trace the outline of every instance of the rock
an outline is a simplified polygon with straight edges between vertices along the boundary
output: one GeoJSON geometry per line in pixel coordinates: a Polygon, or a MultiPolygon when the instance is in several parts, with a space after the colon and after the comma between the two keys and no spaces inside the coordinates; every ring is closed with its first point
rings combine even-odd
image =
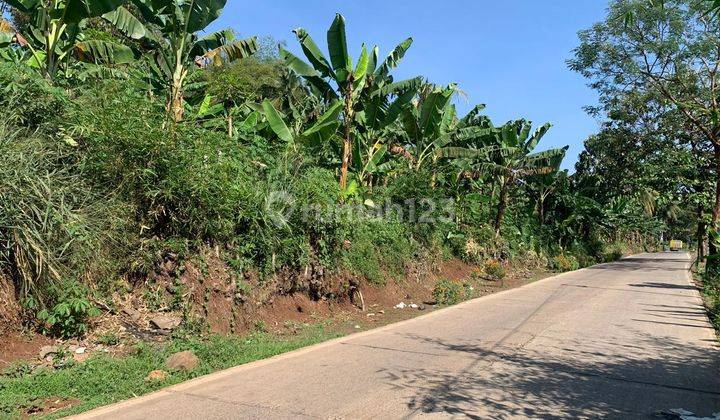
{"type": "Polygon", "coordinates": [[[166,330],[170,331],[178,327],[181,323],[181,319],[177,317],[171,316],[161,315],[150,319],[150,324],[156,328],[162,330],[166,330]]]}
{"type": "Polygon", "coordinates": [[[76,354],[85,354],[86,351],[86,347],[79,347],[74,350],[75,355],[76,354]]]}
{"type": "Polygon", "coordinates": [[[140,320],[141,318],[141,314],[136,310],[132,308],[123,308],[122,312],[129,317],[134,321],[136,322],[140,320]]]}
{"type": "Polygon", "coordinates": [[[418,309],[421,311],[427,310],[426,309],[425,305],[419,305],[418,309]]]}
{"type": "Polygon", "coordinates": [[[378,313],[381,314],[385,314],[385,311],[383,310],[379,310],[378,313]]]}
{"type": "Polygon", "coordinates": [[[39,357],[40,359],[44,359],[48,356],[54,354],[58,354],[60,350],[59,346],[51,346],[45,345],[47,346],[42,346],[40,350],[39,351],[39,357]]]}
{"type": "Polygon", "coordinates": [[[359,325],[355,325],[354,328],[357,329],[361,329],[361,326],[359,325]]]}
{"type": "Polygon", "coordinates": [[[369,313],[365,315],[368,317],[374,317],[375,315],[375,313],[369,313]]]}
{"type": "Polygon", "coordinates": [[[410,308],[414,309],[418,309],[418,305],[413,303],[413,304],[408,305],[410,306],[410,308]]]}
{"type": "Polygon", "coordinates": [[[398,303],[400,304],[395,305],[395,308],[398,309],[404,309],[407,305],[403,302],[398,303]]]}
{"type": "Polygon", "coordinates": [[[191,371],[197,367],[200,361],[194,354],[192,351],[184,351],[171,355],[166,361],[166,365],[169,369],[174,370],[191,371]]]}
{"type": "Polygon", "coordinates": [[[153,370],[146,376],[145,381],[161,381],[165,380],[169,376],[168,373],[162,370],[153,370]]]}

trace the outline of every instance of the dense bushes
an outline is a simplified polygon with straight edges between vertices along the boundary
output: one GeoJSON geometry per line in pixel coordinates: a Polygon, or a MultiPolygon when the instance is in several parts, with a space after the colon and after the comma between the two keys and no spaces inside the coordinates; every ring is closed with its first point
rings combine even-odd
{"type": "MultiPolygon", "coordinates": [[[[189,255],[204,247],[213,245],[234,270],[259,272],[263,281],[282,271],[291,276],[312,266],[328,272],[348,274],[378,285],[404,275],[410,262],[434,252],[433,258],[459,257],[472,264],[483,265],[488,279],[503,280],[507,261],[534,255],[532,265],[543,265],[549,254],[551,269],[565,271],[603,259],[601,233],[586,229],[565,203],[547,206],[545,217],[564,218],[564,222],[550,226],[539,223],[534,212],[536,203],[522,182],[512,186],[499,236],[493,224],[499,201],[498,180],[460,159],[453,161],[429,156],[426,165],[414,165],[411,145],[397,158],[387,155],[374,162],[354,161],[374,174],[365,178],[351,173],[351,188],[341,191],[337,183],[341,139],[336,134],[321,142],[302,132],[328,109],[287,69],[272,61],[257,62],[250,59],[208,73],[201,79],[216,111],[215,118],[196,111],[188,100],[184,122],[170,122],[165,101],[138,79],[83,82],[71,79],[54,87],[25,68],[0,63],[1,105],[9,111],[0,125],[0,201],[0,275],[11,278],[29,313],[39,314],[45,330],[63,336],[82,334],[94,307],[87,295],[106,296],[119,277],[150,274],[167,254],[189,255]],[[288,114],[287,135],[278,135],[253,101],[269,98],[288,114]],[[575,239],[578,229],[584,229],[583,238],[575,239]]],[[[464,294],[463,285],[441,280],[433,292],[438,302],[456,303],[464,294]]],[[[437,110],[437,130],[452,130],[460,124],[449,101],[445,110],[437,110]]],[[[403,128],[400,121],[376,135],[387,136],[403,128]]],[[[425,87],[438,96],[435,85],[425,87]]],[[[369,152],[383,150],[377,143],[369,152]]]]}
{"type": "Polygon", "coordinates": [[[50,137],[44,132],[32,133],[2,124],[0,128],[0,153],[5,161],[0,166],[0,238],[0,266],[6,274],[13,278],[20,297],[27,306],[40,308],[56,304],[59,297],[60,284],[69,279],[93,278],[118,259],[119,252],[112,248],[124,249],[123,242],[132,236],[122,232],[128,218],[127,206],[117,202],[111,197],[91,188],[77,164],[78,156],[76,148],[60,139],[50,137]]]}

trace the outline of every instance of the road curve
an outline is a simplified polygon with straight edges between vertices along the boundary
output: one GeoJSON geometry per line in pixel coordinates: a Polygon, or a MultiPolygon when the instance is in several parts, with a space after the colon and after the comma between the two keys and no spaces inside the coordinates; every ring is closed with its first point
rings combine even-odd
{"type": "Polygon", "coordinates": [[[720,349],[702,306],[698,292],[688,279],[689,254],[680,253],[646,254],[554,277],[517,289],[471,301],[415,319],[344,338],[210,375],[145,396],[86,413],[80,418],[138,419],[143,418],[390,418],[418,417],[525,418],[552,417],[575,418],[643,418],[678,407],[706,417],[720,410],[720,349]]]}

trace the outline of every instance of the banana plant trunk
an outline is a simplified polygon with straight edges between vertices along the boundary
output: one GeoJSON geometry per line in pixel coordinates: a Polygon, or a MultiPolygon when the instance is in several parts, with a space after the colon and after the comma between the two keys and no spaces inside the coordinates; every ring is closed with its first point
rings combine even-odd
{"type": "Polygon", "coordinates": [[[495,229],[495,238],[499,237],[502,223],[506,211],[508,194],[510,183],[511,185],[512,179],[504,179],[500,192],[497,212],[494,225],[495,229]]]}
{"type": "Polygon", "coordinates": [[[352,125],[352,121],[354,116],[352,99],[353,91],[353,83],[350,79],[345,94],[344,119],[344,140],[340,184],[341,191],[345,191],[347,187],[347,181],[349,165],[352,155],[352,139],[351,135],[352,125]]]}
{"type": "Polygon", "coordinates": [[[182,122],[184,115],[184,81],[187,75],[188,71],[183,63],[182,52],[184,46],[184,42],[182,47],[176,51],[175,66],[172,77],[172,82],[170,88],[170,96],[169,111],[172,117],[175,122],[182,122]]]}
{"type": "Polygon", "coordinates": [[[184,115],[184,109],[183,104],[184,100],[184,96],[182,88],[182,82],[174,79],[171,87],[170,100],[170,111],[172,118],[175,122],[182,122],[184,115]]]}

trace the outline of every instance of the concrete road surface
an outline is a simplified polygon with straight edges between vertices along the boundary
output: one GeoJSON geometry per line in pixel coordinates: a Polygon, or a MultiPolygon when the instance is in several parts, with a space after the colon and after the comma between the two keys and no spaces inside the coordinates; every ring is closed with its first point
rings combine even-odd
{"type": "Polygon", "coordinates": [[[684,253],[643,254],[617,262],[569,273],[519,288],[469,302],[408,321],[210,375],[146,396],[90,412],[82,417],[117,419],[164,418],[396,418],[407,417],[508,418],[648,418],[659,412],[681,408],[706,417],[720,410],[720,353],[715,336],[688,275],[689,255],[684,253]]]}

